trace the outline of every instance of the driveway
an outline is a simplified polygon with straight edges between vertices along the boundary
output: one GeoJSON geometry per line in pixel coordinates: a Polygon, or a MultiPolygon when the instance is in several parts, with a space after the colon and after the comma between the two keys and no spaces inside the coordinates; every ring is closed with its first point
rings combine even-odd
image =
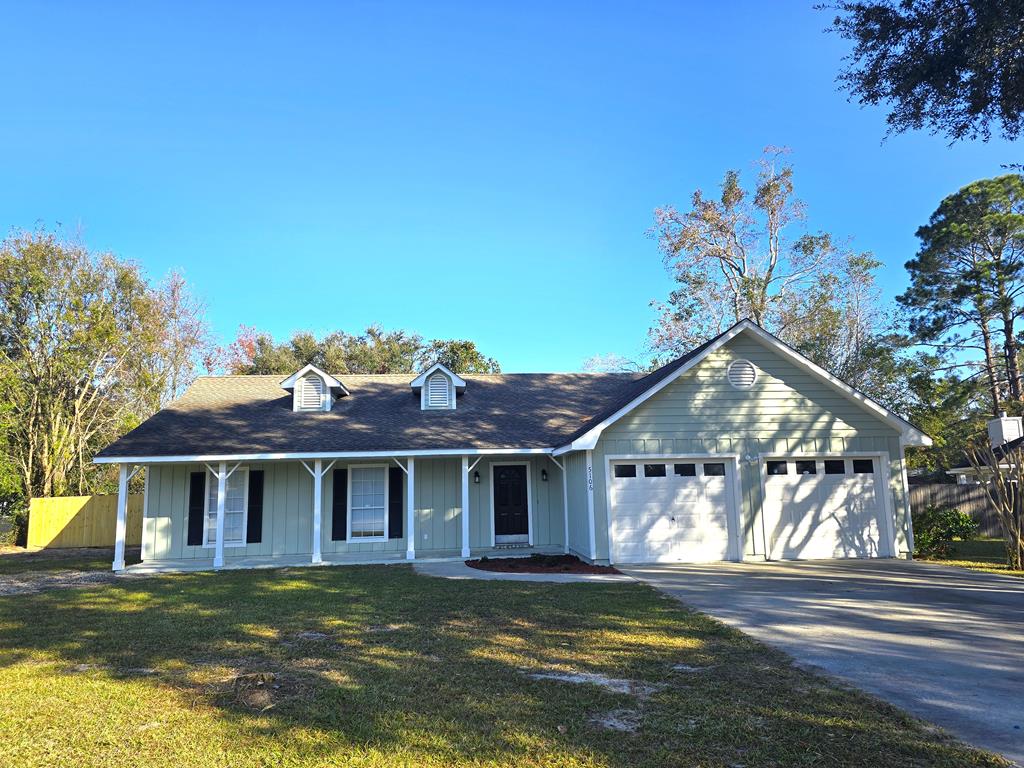
{"type": "Polygon", "coordinates": [[[949,567],[902,561],[834,561],[632,566],[620,569],[684,602],[792,655],[799,664],[820,668],[949,731],[968,743],[995,751],[1024,766],[1024,579],[997,576],[949,567]]]}

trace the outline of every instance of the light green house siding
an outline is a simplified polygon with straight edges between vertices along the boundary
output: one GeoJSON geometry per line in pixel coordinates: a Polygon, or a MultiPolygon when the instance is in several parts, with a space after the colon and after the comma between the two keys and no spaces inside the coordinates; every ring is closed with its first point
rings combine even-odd
{"type": "Polygon", "coordinates": [[[586,460],[584,452],[576,451],[564,455],[568,484],[567,490],[569,513],[569,551],[577,555],[589,559],[593,556],[590,549],[590,533],[587,491],[586,460]]]}
{"type": "MultiPolygon", "coordinates": [[[[224,549],[225,559],[312,555],[313,478],[298,461],[249,463],[249,470],[264,470],[264,489],[262,541],[224,549]]],[[[521,461],[529,464],[531,481],[531,524],[535,547],[564,546],[564,520],[561,471],[546,457],[506,457],[483,458],[474,469],[480,474],[480,484],[470,483],[470,540],[473,550],[492,547],[492,516],[490,502],[490,466],[495,463],[521,461]],[[547,471],[548,481],[542,481],[542,469],[547,471]]],[[[143,522],[143,556],[145,561],[192,560],[212,560],[214,549],[187,545],[187,513],[190,472],[205,472],[205,466],[198,464],[148,466],[146,511],[143,522]]],[[[457,556],[461,548],[461,461],[459,457],[447,458],[420,458],[415,461],[416,557],[457,556]]],[[[338,463],[323,478],[321,546],[323,556],[404,556],[406,541],[405,537],[379,542],[332,541],[333,470],[353,466],[386,463],[380,460],[338,463]]],[[[403,496],[405,500],[408,478],[403,480],[403,496]]]]}
{"type": "MultiPolygon", "coordinates": [[[[609,556],[606,471],[608,456],[656,454],[734,454],[740,457],[741,518],[745,557],[765,554],[760,522],[762,454],[861,452],[884,452],[889,458],[889,486],[896,515],[897,546],[902,554],[908,551],[909,512],[902,481],[902,454],[898,431],[765,345],[742,335],[718,349],[685,374],[604,430],[593,452],[595,530],[598,561],[606,561],[609,556]],[[747,358],[759,369],[758,379],[753,387],[743,391],[730,385],[725,375],[730,361],[747,358]]],[[[580,510],[570,502],[571,526],[577,525],[580,510]]]]}

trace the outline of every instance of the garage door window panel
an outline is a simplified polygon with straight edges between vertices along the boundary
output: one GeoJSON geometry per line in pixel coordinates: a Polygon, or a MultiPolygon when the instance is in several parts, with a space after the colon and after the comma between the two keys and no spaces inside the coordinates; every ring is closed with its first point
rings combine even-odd
{"type": "Polygon", "coordinates": [[[725,477],[725,463],[705,463],[703,466],[703,474],[707,477],[725,477]]]}
{"type": "Polygon", "coordinates": [[[644,477],[666,477],[666,464],[644,464],[644,477]]]}
{"type": "Polygon", "coordinates": [[[824,470],[826,475],[846,475],[846,464],[845,460],[838,459],[840,460],[824,460],[824,470]]]}
{"type": "Polygon", "coordinates": [[[813,460],[801,460],[795,462],[796,474],[799,475],[814,475],[817,473],[816,462],[813,460]]]}
{"type": "Polygon", "coordinates": [[[674,475],[682,477],[696,477],[696,465],[691,463],[685,463],[683,464],[674,464],[674,475]]]}
{"type": "Polygon", "coordinates": [[[855,459],[853,462],[853,470],[855,474],[874,474],[874,463],[872,459],[855,459]]]}
{"type": "Polygon", "coordinates": [[[614,466],[614,476],[617,478],[634,478],[637,476],[636,465],[632,464],[618,464],[614,466]]]}
{"type": "Polygon", "coordinates": [[[788,462],[784,461],[767,461],[767,471],[768,475],[775,476],[785,475],[788,474],[788,462]]]}

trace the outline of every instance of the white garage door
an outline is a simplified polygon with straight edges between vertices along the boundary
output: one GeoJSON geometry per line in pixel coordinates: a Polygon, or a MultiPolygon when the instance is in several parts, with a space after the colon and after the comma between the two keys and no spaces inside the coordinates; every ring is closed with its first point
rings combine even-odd
{"type": "Polygon", "coordinates": [[[887,557],[892,555],[891,533],[885,517],[879,459],[836,456],[821,458],[778,457],[766,461],[764,519],[771,559],[807,559],[887,557]]]}
{"type": "Polygon", "coordinates": [[[653,461],[614,461],[611,466],[611,560],[618,563],[665,562],[695,562],[736,558],[731,542],[735,541],[737,529],[733,488],[733,466],[731,461],[706,461],[690,459],[670,459],[653,461]]]}

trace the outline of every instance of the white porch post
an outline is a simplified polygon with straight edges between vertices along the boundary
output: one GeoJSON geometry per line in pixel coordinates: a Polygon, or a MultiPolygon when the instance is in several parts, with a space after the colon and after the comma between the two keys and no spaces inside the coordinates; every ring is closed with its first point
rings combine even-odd
{"type": "Polygon", "coordinates": [[[463,456],[461,460],[462,479],[461,514],[461,533],[462,541],[461,558],[469,558],[471,553],[470,548],[469,502],[469,460],[468,456],[463,456]]]}
{"type": "Polygon", "coordinates": [[[218,485],[217,496],[216,539],[215,544],[214,567],[219,568],[224,566],[224,530],[227,472],[226,462],[222,461],[219,465],[217,476],[218,485]]]}
{"type": "Polygon", "coordinates": [[[312,559],[312,564],[318,564],[322,563],[321,544],[322,491],[322,479],[323,475],[322,460],[316,459],[314,465],[314,471],[313,475],[314,483],[313,526],[312,559]]]}
{"type": "Polygon", "coordinates": [[[112,567],[112,571],[122,571],[125,567],[124,552],[125,548],[128,484],[128,465],[122,462],[119,466],[119,474],[117,508],[115,547],[115,553],[112,567]]]}
{"type": "Polygon", "coordinates": [[[597,550],[596,547],[596,526],[595,519],[594,496],[593,462],[591,449],[586,451],[587,496],[590,557],[592,561],[596,559],[597,550]]]}
{"type": "Polygon", "coordinates": [[[415,559],[415,494],[414,487],[415,459],[410,456],[407,461],[407,493],[406,508],[407,512],[406,529],[407,549],[406,556],[409,561],[415,559]]]}

